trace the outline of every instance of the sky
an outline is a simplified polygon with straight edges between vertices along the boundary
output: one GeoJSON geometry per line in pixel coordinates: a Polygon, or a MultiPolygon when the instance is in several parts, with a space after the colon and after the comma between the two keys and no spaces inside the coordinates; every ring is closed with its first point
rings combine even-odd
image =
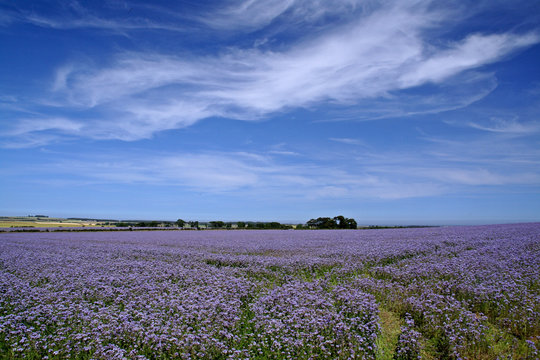
{"type": "Polygon", "coordinates": [[[459,1],[294,0],[154,1],[0,1],[0,216],[43,214],[51,216],[124,219],[197,220],[305,222],[311,218],[340,215],[355,218],[359,224],[481,224],[540,221],[540,1],[463,0],[459,1]]]}

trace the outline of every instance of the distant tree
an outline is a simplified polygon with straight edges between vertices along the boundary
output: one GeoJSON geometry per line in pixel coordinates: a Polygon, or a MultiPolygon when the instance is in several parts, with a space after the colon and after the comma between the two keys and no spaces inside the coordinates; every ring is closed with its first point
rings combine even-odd
{"type": "Polygon", "coordinates": [[[241,221],[237,222],[238,229],[239,228],[244,228],[246,227],[246,223],[241,221]]]}
{"type": "Polygon", "coordinates": [[[176,222],[176,224],[178,227],[182,227],[187,223],[184,220],[180,219],[179,218],[176,222]]]}
{"type": "Polygon", "coordinates": [[[347,219],[348,230],[349,229],[357,229],[358,227],[357,223],[354,218],[351,218],[347,219]]]}
{"type": "Polygon", "coordinates": [[[351,219],[345,217],[340,215],[333,218],[325,217],[320,217],[316,219],[310,219],[306,224],[307,228],[324,229],[357,229],[357,224],[355,220],[351,218],[351,219]]]}
{"type": "Polygon", "coordinates": [[[216,228],[221,228],[225,226],[225,223],[222,221],[211,221],[210,223],[211,227],[216,228]]]}
{"type": "Polygon", "coordinates": [[[297,225],[296,225],[295,229],[300,230],[304,229],[304,228],[303,224],[299,224],[297,225]]]}
{"type": "Polygon", "coordinates": [[[148,222],[141,221],[143,222],[139,222],[134,226],[141,227],[158,227],[159,225],[160,224],[156,221],[152,221],[148,222]]]}
{"type": "Polygon", "coordinates": [[[333,219],[336,224],[336,227],[340,229],[344,229],[348,227],[347,220],[344,216],[340,215],[333,218],[333,219]]]}
{"type": "Polygon", "coordinates": [[[265,227],[269,229],[281,229],[283,225],[278,222],[269,222],[271,223],[267,223],[265,227]]]}
{"type": "Polygon", "coordinates": [[[318,228],[319,223],[318,222],[316,219],[309,219],[311,220],[307,221],[306,226],[309,228],[318,228]]]}
{"type": "Polygon", "coordinates": [[[197,221],[190,221],[189,223],[190,227],[195,228],[197,228],[198,230],[199,226],[199,222],[197,221]]]}
{"type": "Polygon", "coordinates": [[[321,229],[333,229],[337,228],[336,222],[334,219],[327,217],[320,217],[316,219],[310,219],[307,223],[308,227],[312,228],[321,229]]]}

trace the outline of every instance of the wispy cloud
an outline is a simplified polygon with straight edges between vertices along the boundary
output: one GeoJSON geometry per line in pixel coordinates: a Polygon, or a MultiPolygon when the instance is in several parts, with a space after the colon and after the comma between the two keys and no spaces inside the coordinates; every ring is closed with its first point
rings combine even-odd
{"type": "Polygon", "coordinates": [[[278,150],[273,150],[269,151],[269,154],[281,155],[288,156],[299,156],[300,154],[296,152],[292,151],[278,150]]]}
{"type": "Polygon", "coordinates": [[[80,132],[84,125],[80,122],[64,118],[49,118],[48,121],[44,122],[37,119],[21,119],[12,129],[5,132],[4,134],[11,136],[15,136],[23,134],[53,130],[73,134],[80,132]]]}
{"type": "Polygon", "coordinates": [[[474,68],[497,61],[503,56],[507,56],[511,52],[538,43],[540,39],[539,33],[530,33],[519,35],[510,33],[485,35],[486,34],[476,34],[470,35],[461,41],[454,44],[449,44],[449,49],[441,51],[426,57],[424,61],[419,62],[413,65],[413,69],[404,73],[400,78],[404,87],[409,87],[429,82],[440,82],[456,74],[468,69],[474,68]]]}
{"type": "Polygon", "coordinates": [[[507,186],[537,187],[540,182],[538,151],[531,150],[527,153],[513,145],[512,139],[500,141],[496,151],[487,139],[480,138],[474,141],[464,141],[452,140],[426,143],[426,147],[420,151],[402,152],[397,153],[389,151],[365,152],[356,157],[347,155],[347,162],[340,161],[339,154],[332,154],[328,157],[315,154],[296,156],[293,164],[276,152],[211,152],[157,153],[136,152],[130,153],[105,153],[97,151],[91,156],[75,154],[52,154],[49,162],[20,170],[41,173],[40,177],[49,181],[67,179],[84,184],[110,184],[141,185],[178,187],[181,192],[198,192],[220,195],[241,193],[244,198],[286,198],[310,201],[317,199],[356,201],[368,199],[396,199],[430,197],[467,191],[477,191],[486,187],[503,189],[507,186]]]}
{"type": "Polygon", "coordinates": [[[0,147],[7,149],[19,149],[30,148],[48,145],[58,142],[65,141],[64,137],[57,135],[40,133],[38,134],[32,133],[28,133],[15,137],[6,137],[0,141],[0,147]]]}
{"type": "MultiPolygon", "coordinates": [[[[444,11],[431,9],[428,2],[406,2],[395,4],[383,2],[339,24],[331,23],[310,36],[297,38],[284,47],[262,50],[258,48],[228,48],[217,55],[199,56],[186,54],[173,56],[156,53],[122,52],[106,66],[70,63],[58,69],[50,97],[64,111],[67,107],[83,113],[90,119],[93,112],[99,113],[99,120],[87,120],[85,129],[77,135],[103,139],[137,140],[150,137],[160,131],[185,127],[208,117],[224,117],[241,120],[255,120],[275,113],[297,108],[316,108],[324,104],[334,104],[362,111],[361,102],[394,100],[395,109],[371,107],[364,116],[372,119],[450,109],[466,106],[484,96],[494,88],[486,75],[471,71],[501,59],[540,41],[537,33],[474,34],[449,43],[429,43],[428,32],[445,22],[444,11]],[[459,75],[460,81],[481,83],[481,89],[465,96],[457,87],[444,87],[459,75]],[[403,92],[427,84],[435,84],[435,95],[418,97],[403,92]],[[403,96],[414,102],[404,101],[403,96]]],[[[346,10],[358,7],[356,1],[341,1],[334,6],[322,1],[277,0],[270,2],[244,1],[220,10],[230,14],[225,20],[209,20],[210,26],[230,27],[234,19],[252,18],[252,25],[260,27],[280,16],[299,17],[309,22],[337,12],[345,16],[346,10]],[[271,6],[275,11],[262,14],[261,7],[271,6]]],[[[58,108],[50,108],[48,116],[35,119],[37,129],[53,129],[47,125],[59,117],[58,108]]],[[[37,135],[40,130],[28,130],[37,135]]]]}
{"type": "Polygon", "coordinates": [[[328,116],[316,122],[363,121],[381,120],[395,118],[409,118],[421,115],[438,114],[465,108],[484,98],[497,88],[498,83],[494,73],[481,73],[474,71],[469,71],[459,74],[438,85],[430,84],[400,91],[392,91],[388,95],[377,98],[360,99],[354,106],[343,106],[330,112],[328,116]]]}
{"type": "Polygon", "coordinates": [[[256,29],[269,24],[272,21],[293,6],[295,0],[281,0],[259,1],[248,0],[226,5],[209,15],[200,17],[200,21],[212,27],[223,29],[246,28],[256,29]]]}
{"type": "Polygon", "coordinates": [[[130,31],[145,30],[155,30],[186,31],[185,27],[178,26],[172,20],[168,21],[155,21],[150,16],[145,16],[144,12],[134,11],[140,7],[138,4],[126,2],[121,6],[109,6],[113,3],[103,5],[100,10],[107,9],[107,15],[102,11],[98,13],[88,4],[83,5],[79,1],[69,0],[60,3],[52,1],[44,1],[31,7],[26,7],[22,4],[14,4],[6,8],[7,11],[0,13],[0,26],[6,26],[14,22],[24,22],[40,27],[63,30],[74,29],[91,29],[107,31],[114,34],[127,35],[130,31]]]}
{"type": "Polygon", "coordinates": [[[366,146],[366,143],[363,141],[359,139],[353,138],[330,138],[331,141],[337,142],[345,144],[353,145],[357,145],[366,146]]]}
{"type": "Polygon", "coordinates": [[[452,167],[434,166],[430,168],[425,168],[420,166],[403,169],[403,172],[408,173],[414,172],[415,176],[435,180],[440,184],[446,184],[456,186],[460,185],[477,186],[491,186],[514,185],[535,185],[540,183],[540,174],[532,172],[506,173],[496,170],[468,165],[460,167],[452,167]]]}
{"type": "Polygon", "coordinates": [[[308,24],[316,24],[322,18],[327,18],[335,17],[335,21],[342,21],[346,18],[353,16],[364,9],[369,8],[368,3],[356,0],[338,0],[330,2],[319,0],[273,0],[263,1],[246,0],[238,2],[230,2],[204,16],[199,17],[199,21],[211,27],[220,29],[231,30],[257,30],[265,27],[276,21],[279,21],[281,28],[289,29],[296,26],[305,26],[308,24]]]}
{"type": "Polygon", "coordinates": [[[6,148],[25,148],[46,145],[53,142],[61,141],[63,136],[80,136],[81,131],[85,125],[81,122],[59,117],[60,118],[48,118],[46,122],[39,118],[32,119],[30,118],[20,120],[11,126],[6,126],[4,130],[0,131],[0,146],[6,148]]]}
{"type": "MultiPolygon", "coordinates": [[[[165,154],[128,156],[95,155],[91,158],[77,157],[47,164],[41,171],[50,172],[62,177],[68,176],[74,181],[79,181],[84,184],[94,183],[147,185],[158,186],[176,186],[185,190],[219,194],[234,193],[241,191],[244,196],[268,197],[287,196],[306,199],[369,198],[392,199],[433,195],[441,193],[442,189],[435,183],[428,184],[419,179],[403,183],[381,173],[365,171],[352,172],[326,164],[314,165],[307,162],[301,165],[283,165],[268,157],[256,154],[242,153],[187,153],[180,155],[165,154]]],[[[44,176],[49,181],[55,180],[44,176]]]]}
{"type": "Polygon", "coordinates": [[[469,126],[476,129],[496,133],[500,133],[510,135],[531,135],[536,134],[540,132],[540,122],[536,121],[520,122],[516,119],[507,120],[498,118],[492,118],[489,122],[485,123],[471,122],[468,123],[469,126]]]}

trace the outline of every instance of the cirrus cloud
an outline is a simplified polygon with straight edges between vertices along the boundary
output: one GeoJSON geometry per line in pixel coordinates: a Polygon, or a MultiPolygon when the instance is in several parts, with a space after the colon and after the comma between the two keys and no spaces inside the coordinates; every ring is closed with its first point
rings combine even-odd
{"type": "MultiPolygon", "coordinates": [[[[152,137],[156,132],[187,127],[205,118],[220,117],[241,120],[260,120],[276,113],[301,108],[316,109],[329,104],[347,107],[357,107],[358,112],[367,111],[371,119],[388,117],[388,109],[364,109],[363,102],[407,98],[407,102],[393,101],[399,108],[392,110],[390,116],[414,113],[405,109],[413,99],[420,109],[426,101],[430,101],[428,112],[444,111],[469,105],[491,92],[496,82],[481,72],[483,66],[496,62],[540,41],[538,32],[473,33],[456,40],[434,43],[429,36],[430,31],[445,24],[453,13],[446,13],[427,2],[412,1],[395,4],[383,2],[340,24],[330,22],[311,36],[301,36],[280,47],[262,49],[255,47],[225,47],[218,54],[198,55],[187,53],[173,55],[156,52],[119,52],[104,65],[70,62],[58,69],[50,93],[38,99],[48,115],[34,117],[35,128],[27,130],[37,137],[41,129],[54,130],[58,118],[69,119],[70,110],[85,119],[76,135],[99,139],[139,140],[152,137]],[[404,92],[427,84],[432,84],[434,95],[412,98],[404,92]],[[464,96],[458,85],[448,86],[456,77],[470,89],[480,88],[464,96]]],[[[308,21],[337,11],[343,14],[357,3],[353,1],[343,1],[331,9],[323,2],[315,2],[301,12],[302,1],[276,0],[272,3],[247,1],[223,10],[230,13],[227,21],[259,12],[259,7],[275,4],[275,12],[267,14],[268,19],[252,18],[259,28],[281,16],[303,16],[308,21]]],[[[22,137],[25,126],[15,124],[12,130],[22,137]]],[[[231,26],[213,20],[209,26],[220,27],[231,26]]],[[[67,129],[58,127],[60,137],[67,129]]]]}

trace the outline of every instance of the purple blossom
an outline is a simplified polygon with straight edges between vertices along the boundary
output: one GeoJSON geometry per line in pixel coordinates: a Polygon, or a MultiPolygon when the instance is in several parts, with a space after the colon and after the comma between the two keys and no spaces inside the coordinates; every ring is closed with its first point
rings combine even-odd
{"type": "Polygon", "coordinates": [[[376,341],[380,333],[379,308],[383,307],[405,319],[394,356],[401,359],[417,358],[423,342],[436,343],[439,356],[450,358],[470,358],[490,345],[486,333],[487,326],[494,325],[529,351],[523,357],[537,357],[540,325],[540,224],[363,231],[188,231],[59,233],[0,233],[0,348],[12,357],[56,358],[131,359],[176,358],[186,359],[209,358],[245,359],[256,358],[344,358],[373,359],[377,351],[376,341]]]}

